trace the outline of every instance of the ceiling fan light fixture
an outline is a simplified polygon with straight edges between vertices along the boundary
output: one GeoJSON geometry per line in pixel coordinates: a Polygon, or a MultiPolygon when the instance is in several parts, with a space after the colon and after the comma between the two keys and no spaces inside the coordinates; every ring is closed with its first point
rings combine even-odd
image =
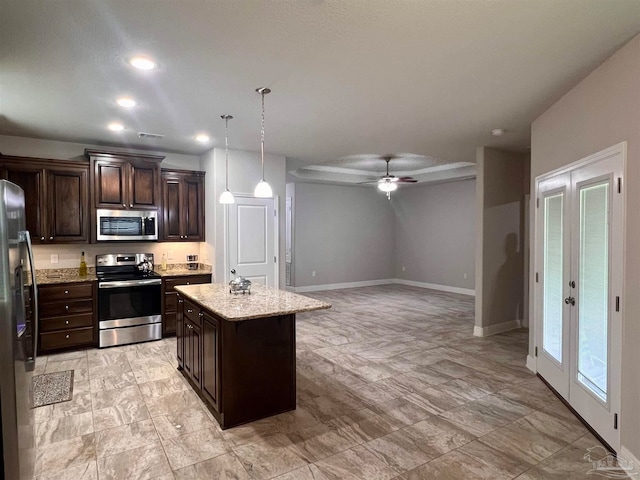
{"type": "Polygon", "coordinates": [[[387,193],[395,191],[398,187],[397,183],[390,181],[385,180],[378,183],[378,189],[382,191],[387,193]]]}

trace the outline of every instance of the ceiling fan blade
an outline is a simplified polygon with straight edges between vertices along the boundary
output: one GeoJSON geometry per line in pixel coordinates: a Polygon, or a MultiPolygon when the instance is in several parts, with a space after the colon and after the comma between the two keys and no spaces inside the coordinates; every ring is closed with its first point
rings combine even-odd
{"type": "Polygon", "coordinates": [[[403,177],[399,179],[398,178],[398,183],[416,183],[419,182],[415,179],[411,177],[403,177]]]}
{"type": "Polygon", "coordinates": [[[357,182],[358,185],[365,184],[375,184],[379,183],[379,180],[372,180],[374,181],[357,182]]]}

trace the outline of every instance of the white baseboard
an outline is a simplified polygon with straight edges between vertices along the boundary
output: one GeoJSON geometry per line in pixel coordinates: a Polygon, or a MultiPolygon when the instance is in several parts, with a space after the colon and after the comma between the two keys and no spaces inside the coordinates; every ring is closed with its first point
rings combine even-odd
{"type": "Polygon", "coordinates": [[[618,458],[630,463],[633,468],[632,472],[636,472],[640,471],[640,460],[636,457],[624,446],[622,446],[618,454],[618,458]]]}
{"type": "Polygon", "coordinates": [[[457,287],[435,284],[408,280],[395,278],[392,283],[411,286],[442,291],[453,293],[475,296],[475,290],[457,287]]]}
{"type": "Polygon", "coordinates": [[[293,290],[297,293],[342,289],[391,284],[399,284],[454,293],[475,296],[475,290],[436,284],[427,283],[395,278],[391,279],[386,279],[329,284],[295,287],[293,290]]]}
{"type": "Polygon", "coordinates": [[[526,363],[526,367],[531,371],[534,373],[537,373],[537,365],[536,358],[530,355],[527,355],[526,363]]]}
{"type": "Polygon", "coordinates": [[[362,281],[328,284],[317,285],[309,286],[295,287],[295,292],[298,293],[310,292],[327,290],[331,290],[352,288],[381,285],[390,284],[394,283],[392,279],[383,279],[379,280],[362,281]]]}
{"type": "Polygon", "coordinates": [[[493,335],[516,329],[521,327],[521,320],[514,320],[512,321],[504,322],[499,324],[491,325],[486,327],[482,327],[474,326],[473,336],[484,337],[493,335]]]}

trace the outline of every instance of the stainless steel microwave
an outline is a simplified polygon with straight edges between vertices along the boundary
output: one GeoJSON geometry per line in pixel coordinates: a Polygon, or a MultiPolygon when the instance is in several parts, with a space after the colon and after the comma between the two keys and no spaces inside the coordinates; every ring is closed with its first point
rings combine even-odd
{"type": "Polygon", "coordinates": [[[96,239],[99,241],[156,241],[158,238],[158,224],[156,211],[137,210],[119,210],[97,209],[96,213],[97,235],[96,239]]]}

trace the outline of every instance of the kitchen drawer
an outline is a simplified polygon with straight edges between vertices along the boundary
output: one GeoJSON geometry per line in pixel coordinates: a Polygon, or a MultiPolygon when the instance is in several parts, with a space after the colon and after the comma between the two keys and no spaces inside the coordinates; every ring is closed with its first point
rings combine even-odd
{"type": "Polygon", "coordinates": [[[94,343],[94,331],[93,327],[85,327],[87,328],[82,328],[58,331],[59,332],[43,333],[40,336],[40,346],[42,350],[51,350],[86,345],[90,345],[94,343]]]}
{"type": "Polygon", "coordinates": [[[206,274],[202,275],[197,275],[185,276],[177,278],[165,279],[165,292],[173,292],[175,286],[186,285],[191,285],[209,283],[211,282],[211,274],[206,274]]]}
{"type": "Polygon", "coordinates": [[[87,314],[71,315],[60,317],[42,318],[40,324],[40,332],[47,332],[66,329],[71,329],[83,327],[93,327],[93,313],[85,313],[87,314]]]}
{"type": "Polygon", "coordinates": [[[91,299],[93,296],[93,282],[88,282],[86,283],[69,284],[50,286],[44,285],[39,288],[39,299],[40,303],[63,301],[67,299],[77,299],[81,298],[86,299],[91,299]]]}
{"type": "Polygon", "coordinates": [[[93,300],[72,300],[74,301],[49,303],[45,304],[40,303],[40,309],[39,314],[41,319],[48,317],[53,317],[93,312],[93,300]]]}
{"type": "Polygon", "coordinates": [[[195,305],[187,300],[184,300],[184,315],[185,319],[187,319],[192,323],[200,327],[201,325],[200,308],[195,305]]]}
{"type": "Polygon", "coordinates": [[[164,302],[165,300],[165,312],[169,312],[169,311],[173,312],[177,311],[177,294],[178,293],[175,292],[171,293],[165,293],[164,302]]]}

